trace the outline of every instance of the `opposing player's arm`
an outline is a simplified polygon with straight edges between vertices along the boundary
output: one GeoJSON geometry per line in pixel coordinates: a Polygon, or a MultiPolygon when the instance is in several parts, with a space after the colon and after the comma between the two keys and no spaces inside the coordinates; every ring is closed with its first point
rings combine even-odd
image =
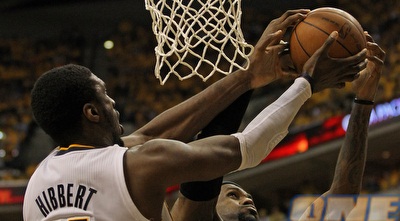
{"type": "MultiPolygon", "coordinates": [[[[368,131],[370,115],[373,107],[373,103],[378,89],[379,80],[381,75],[385,58],[385,52],[375,43],[370,35],[366,33],[367,42],[367,48],[369,53],[368,58],[368,63],[366,68],[360,72],[359,78],[352,83],[353,89],[356,95],[344,141],[341,147],[338,157],[333,180],[330,189],[321,196],[323,197],[332,194],[359,194],[361,190],[363,177],[367,154],[368,142],[368,131]]],[[[324,208],[324,202],[320,197],[314,203],[313,211],[316,213],[324,208]]],[[[302,220],[306,220],[310,211],[310,207],[302,216],[302,220]]]]}
{"type": "Polygon", "coordinates": [[[385,52],[374,42],[371,36],[367,34],[366,36],[368,41],[367,48],[369,51],[369,61],[366,69],[365,69],[360,73],[360,77],[353,84],[353,89],[356,95],[347,130],[344,142],[341,148],[335,170],[334,180],[329,191],[330,194],[356,194],[361,191],[362,179],[364,172],[367,150],[368,145],[367,144],[369,121],[371,112],[373,107],[373,103],[378,89],[379,80],[382,72],[385,56],[385,52]]]}
{"type": "MultiPolygon", "coordinates": [[[[371,111],[373,106],[360,104],[355,103],[352,109],[346,134],[338,156],[333,180],[330,189],[314,202],[312,208],[315,214],[317,214],[324,209],[325,203],[323,198],[330,194],[359,194],[361,190],[362,182],[367,154],[367,145],[369,120],[371,111]]],[[[306,210],[301,219],[302,220],[307,220],[307,217],[310,213],[311,207],[306,210]]]]}
{"type": "Polygon", "coordinates": [[[352,110],[344,142],[340,150],[335,170],[334,178],[330,189],[326,194],[358,194],[361,190],[363,176],[367,152],[367,139],[370,114],[372,109],[372,105],[364,105],[355,103],[352,110]]]}

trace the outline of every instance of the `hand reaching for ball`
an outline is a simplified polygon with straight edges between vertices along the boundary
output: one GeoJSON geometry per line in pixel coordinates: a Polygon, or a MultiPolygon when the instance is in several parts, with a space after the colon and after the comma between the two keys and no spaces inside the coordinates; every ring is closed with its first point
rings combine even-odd
{"type": "Polygon", "coordinates": [[[328,55],[329,50],[338,37],[338,31],[333,31],[324,43],[307,61],[304,65],[303,69],[303,73],[306,73],[312,77],[314,81],[314,93],[321,91],[328,88],[341,88],[345,86],[345,82],[350,82],[354,80],[358,77],[358,73],[366,67],[367,63],[366,56],[367,58],[367,49],[364,49],[355,55],[344,58],[333,58],[328,55]]]}
{"type": "Polygon", "coordinates": [[[378,89],[379,81],[383,68],[386,55],[385,51],[383,51],[378,44],[374,42],[372,36],[367,33],[365,33],[367,41],[368,40],[367,44],[368,54],[367,52],[368,63],[366,68],[360,72],[360,77],[352,83],[352,87],[357,99],[361,100],[374,101],[376,93],[378,89]]]}
{"type": "Polygon", "coordinates": [[[289,43],[290,47],[290,52],[291,58],[295,67],[298,72],[301,72],[305,63],[325,41],[329,34],[336,30],[339,34],[339,36],[330,48],[329,55],[334,58],[343,58],[357,54],[359,52],[366,47],[366,41],[363,29],[360,23],[349,13],[341,9],[329,7],[324,7],[315,9],[308,13],[306,18],[298,23],[293,30],[291,34],[289,43]]]}

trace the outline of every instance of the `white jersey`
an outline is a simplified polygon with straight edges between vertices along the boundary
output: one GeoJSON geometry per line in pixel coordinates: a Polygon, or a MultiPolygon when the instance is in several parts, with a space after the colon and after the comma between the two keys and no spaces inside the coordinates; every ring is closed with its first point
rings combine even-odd
{"type": "MultiPolygon", "coordinates": [[[[123,165],[123,156],[127,148],[116,145],[108,147],[88,149],[88,147],[82,146],[71,148],[71,151],[66,151],[54,150],[47,158],[42,161],[29,181],[24,198],[23,211],[23,216],[25,221],[39,221],[54,220],[77,221],[108,221],[115,220],[122,221],[126,220],[137,221],[149,221],[139,211],[130,197],[125,181],[123,165]]],[[[170,220],[169,214],[164,203],[163,220],[170,220]]]]}

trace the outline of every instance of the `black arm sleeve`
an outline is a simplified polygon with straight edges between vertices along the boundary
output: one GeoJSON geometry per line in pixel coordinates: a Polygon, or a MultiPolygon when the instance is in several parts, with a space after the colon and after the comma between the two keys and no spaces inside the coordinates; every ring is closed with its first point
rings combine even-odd
{"type": "MultiPolygon", "coordinates": [[[[216,135],[228,135],[237,132],[240,126],[243,117],[245,113],[247,108],[253,91],[251,90],[242,95],[223,111],[214,118],[201,132],[198,136],[198,139],[216,135]]],[[[223,177],[220,177],[213,180],[207,181],[201,181],[182,183],[180,186],[180,192],[187,198],[194,201],[207,201],[213,199],[219,195],[223,177]]]]}

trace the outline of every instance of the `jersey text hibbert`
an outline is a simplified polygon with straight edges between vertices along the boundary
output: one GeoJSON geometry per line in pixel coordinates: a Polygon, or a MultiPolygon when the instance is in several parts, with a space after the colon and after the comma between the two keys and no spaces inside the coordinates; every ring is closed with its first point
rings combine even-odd
{"type": "Polygon", "coordinates": [[[93,194],[97,194],[97,190],[83,185],[79,185],[74,189],[74,184],[70,183],[66,184],[60,184],[54,187],[50,187],[46,190],[42,192],[42,194],[37,197],[35,201],[42,214],[46,217],[50,212],[59,208],[68,207],[74,207],[86,210],[91,199],[92,199],[93,194]]]}

